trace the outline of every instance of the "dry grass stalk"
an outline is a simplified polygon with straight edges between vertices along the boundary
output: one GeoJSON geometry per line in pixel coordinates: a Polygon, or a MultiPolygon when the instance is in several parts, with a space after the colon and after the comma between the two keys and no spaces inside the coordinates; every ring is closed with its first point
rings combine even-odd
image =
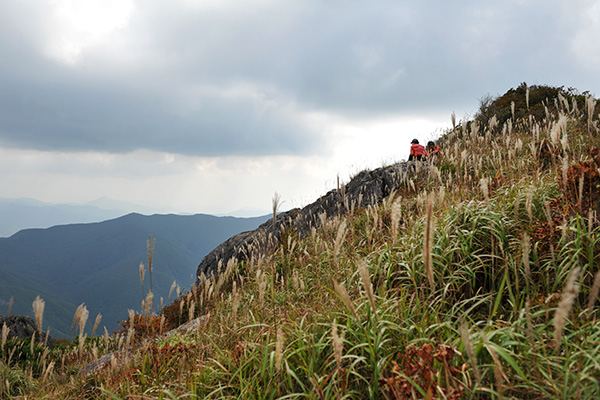
{"type": "Polygon", "coordinates": [[[555,349],[558,349],[565,322],[572,307],[574,301],[579,291],[579,285],[578,280],[581,267],[577,266],[571,272],[561,296],[561,298],[554,316],[554,341],[555,349]]]}
{"type": "Polygon", "coordinates": [[[75,329],[79,328],[79,351],[82,355],[84,342],[85,342],[83,333],[87,320],[89,316],[89,312],[83,302],[76,310],[72,327],[72,329],[75,324],[75,329]]]}
{"type": "Polygon", "coordinates": [[[256,281],[258,285],[258,293],[259,303],[262,307],[264,299],[264,296],[266,292],[268,282],[267,277],[265,273],[264,272],[263,274],[261,269],[257,270],[257,274],[256,281]]]}
{"type": "Polygon", "coordinates": [[[185,307],[185,299],[181,299],[180,303],[179,304],[179,319],[180,321],[182,316],[184,305],[185,307]]]}
{"type": "Polygon", "coordinates": [[[5,322],[3,324],[1,336],[2,351],[4,351],[4,347],[7,340],[10,329],[5,322]]]}
{"type": "Polygon", "coordinates": [[[336,362],[337,369],[340,369],[341,365],[341,361],[343,353],[344,342],[345,336],[345,331],[342,331],[340,336],[338,333],[338,327],[335,321],[332,325],[332,344],[334,352],[334,355],[336,362]]]}
{"type": "Polygon", "coordinates": [[[526,89],[526,107],[529,112],[529,96],[530,90],[528,86],[526,89]]]}
{"type": "Polygon", "coordinates": [[[425,269],[429,284],[432,290],[434,289],[434,285],[433,264],[432,256],[433,238],[435,227],[435,219],[433,216],[433,197],[434,196],[430,195],[427,203],[426,216],[425,238],[423,248],[423,257],[425,265],[425,269]]]}
{"type": "Polygon", "coordinates": [[[567,174],[569,166],[569,162],[568,155],[564,155],[566,156],[562,159],[562,176],[563,188],[566,192],[567,188],[568,178],[568,174],[567,174]]]}
{"type": "Polygon", "coordinates": [[[465,322],[461,319],[459,327],[460,334],[468,357],[473,369],[476,378],[478,383],[481,382],[481,375],[477,363],[475,355],[472,344],[470,338],[470,334],[465,322]]]}
{"type": "Polygon", "coordinates": [[[194,319],[195,313],[195,302],[193,299],[190,304],[190,306],[188,310],[188,321],[192,321],[194,319]]]}
{"type": "Polygon", "coordinates": [[[153,264],[153,258],[156,239],[152,240],[151,234],[147,241],[147,248],[148,266],[150,285],[150,292],[154,291],[153,290],[152,280],[153,264]]]}
{"type": "Polygon", "coordinates": [[[363,282],[364,287],[373,312],[376,313],[376,307],[373,289],[368,269],[366,259],[361,259],[358,263],[358,267],[359,273],[363,282]]]}
{"type": "Polygon", "coordinates": [[[273,213],[272,217],[273,225],[277,224],[276,223],[277,211],[281,203],[281,195],[276,192],[275,191],[272,200],[272,213],[273,213]]]}
{"type": "Polygon", "coordinates": [[[154,314],[153,297],[153,292],[149,291],[144,302],[143,303],[143,309],[146,316],[152,315],[154,314]]]}
{"type": "Polygon", "coordinates": [[[489,132],[492,132],[498,125],[498,121],[496,115],[495,115],[490,118],[488,122],[488,126],[489,132]]]}
{"type": "Polygon", "coordinates": [[[54,371],[55,363],[54,361],[51,361],[43,373],[42,382],[44,382],[48,381],[48,377],[52,375],[53,371],[54,371]]]}
{"type": "Polygon", "coordinates": [[[143,262],[140,262],[139,267],[139,273],[142,291],[142,299],[144,299],[145,295],[144,284],[145,274],[145,270],[143,262]]]}
{"type": "Polygon", "coordinates": [[[14,299],[11,295],[11,298],[10,298],[8,306],[7,315],[10,315],[11,310],[14,300],[14,299]]]}
{"type": "Polygon", "coordinates": [[[35,340],[37,332],[37,331],[33,333],[30,344],[30,354],[33,355],[34,353],[34,347],[36,340],[35,340]]]}
{"type": "Polygon", "coordinates": [[[489,345],[486,338],[484,336],[484,341],[488,344],[487,349],[493,360],[494,364],[494,373],[496,381],[496,386],[499,399],[503,399],[504,378],[504,374],[502,366],[500,361],[493,347],[489,345]]]}
{"type": "Polygon", "coordinates": [[[334,250],[333,248],[334,257],[334,261],[335,265],[338,265],[338,256],[345,237],[345,235],[346,227],[347,223],[345,219],[340,223],[337,233],[334,244],[334,250]]]}
{"type": "Polygon", "coordinates": [[[515,118],[515,105],[514,101],[511,101],[511,109],[512,119],[514,122],[515,118]]]}
{"type": "Polygon", "coordinates": [[[39,294],[32,304],[35,317],[37,325],[37,330],[41,332],[42,330],[42,323],[45,304],[44,300],[40,298],[39,294]]]}
{"type": "Polygon", "coordinates": [[[170,289],[169,293],[168,298],[170,298],[177,285],[176,286],[176,281],[174,280],[170,288],[170,289]]]}
{"type": "Polygon", "coordinates": [[[536,341],[535,335],[533,329],[533,322],[531,318],[530,302],[529,298],[526,302],[525,307],[526,324],[527,328],[527,334],[529,338],[532,345],[535,345],[536,341]]]}
{"type": "Polygon", "coordinates": [[[594,305],[600,291],[600,269],[594,276],[594,281],[591,289],[589,294],[588,307],[587,305],[588,311],[588,316],[591,316],[593,311],[594,305]]]}
{"type": "Polygon", "coordinates": [[[591,131],[591,129],[593,125],[593,115],[596,103],[596,101],[592,95],[589,95],[586,99],[586,103],[588,118],[588,131],[591,131]]]}
{"type": "Polygon", "coordinates": [[[483,194],[486,202],[489,202],[490,198],[489,195],[489,191],[488,178],[481,178],[480,181],[480,187],[483,194]]]}
{"type": "Polygon", "coordinates": [[[239,307],[240,301],[240,296],[238,292],[236,283],[234,280],[233,284],[232,297],[232,318],[235,330],[237,327],[237,312],[239,307]]]}
{"type": "Polygon", "coordinates": [[[584,177],[583,175],[579,178],[578,193],[578,200],[577,198],[578,204],[578,208],[581,209],[582,205],[583,195],[584,181],[584,177]]]}
{"type": "Polygon", "coordinates": [[[94,336],[96,330],[99,325],[100,322],[102,318],[102,315],[99,313],[98,313],[94,323],[93,329],[91,335],[92,336],[94,336]]]}
{"type": "Polygon", "coordinates": [[[399,223],[402,213],[402,197],[398,197],[392,204],[391,209],[392,231],[393,241],[395,242],[397,238],[398,234],[399,227],[399,223]]]}
{"type": "Polygon", "coordinates": [[[451,116],[451,122],[453,127],[453,131],[457,130],[456,129],[456,115],[454,111],[452,111],[451,116]]]}
{"type": "Polygon", "coordinates": [[[104,331],[103,338],[105,347],[105,351],[107,351],[108,350],[109,340],[110,337],[107,329],[105,325],[104,327],[104,331]]]}
{"type": "Polygon", "coordinates": [[[522,240],[522,250],[523,264],[526,277],[529,282],[530,278],[531,272],[530,269],[530,261],[529,257],[530,247],[530,238],[528,234],[527,233],[523,233],[522,240]]]}
{"type": "Polygon", "coordinates": [[[358,319],[355,308],[346,289],[343,285],[344,284],[339,283],[334,279],[333,281],[334,289],[338,294],[341,298],[342,300],[351,311],[354,316],[358,319]]]}
{"type": "Polygon", "coordinates": [[[554,227],[551,210],[548,202],[544,202],[544,213],[547,221],[552,229],[554,229],[554,227]]]}
{"type": "Polygon", "coordinates": [[[279,372],[281,367],[281,362],[283,354],[284,336],[283,331],[281,326],[277,326],[276,343],[276,371],[279,372]]]}

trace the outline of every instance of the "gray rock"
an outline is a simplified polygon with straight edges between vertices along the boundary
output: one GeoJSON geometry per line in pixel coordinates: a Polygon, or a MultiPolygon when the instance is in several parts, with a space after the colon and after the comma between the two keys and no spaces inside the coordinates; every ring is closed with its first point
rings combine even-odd
{"type": "Polygon", "coordinates": [[[16,338],[21,339],[31,338],[36,333],[35,337],[37,342],[50,344],[51,346],[52,342],[51,337],[45,332],[37,332],[37,325],[34,319],[28,316],[10,315],[0,315],[0,335],[5,323],[9,330],[7,339],[12,339],[16,338]]]}
{"type": "Polygon", "coordinates": [[[356,175],[346,186],[339,189],[332,190],[314,202],[300,209],[297,208],[277,215],[275,224],[272,219],[259,226],[256,230],[244,232],[232,237],[218,246],[201,260],[197,270],[197,284],[201,284],[201,276],[210,277],[220,272],[231,259],[236,262],[249,260],[254,257],[266,254],[276,249],[283,231],[294,231],[303,238],[310,233],[312,227],[318,228],[321,224],[321,215],[330,218],[345,214],[352,210],[378,204],[393,191],[407,182],[411,176],[423,176],[429,171],[427,164],[400,163],[387,167],[379,168],[372,171],[365,170],[356,175]]]}

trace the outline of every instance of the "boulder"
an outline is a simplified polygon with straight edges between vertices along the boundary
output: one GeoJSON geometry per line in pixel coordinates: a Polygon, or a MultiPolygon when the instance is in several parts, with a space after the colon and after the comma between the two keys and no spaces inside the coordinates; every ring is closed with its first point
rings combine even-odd
{"type": "Polygon", "coordinates": [[[0,315],[0,336],[4,325],[5,325],[9,328],[7,339],[15,339],[13,338],[22,339],[31,338],[36,333],[36,341],[38,342],[51,344],[51,337],[45,332],[37,332],[37,325],[34,319],[28,316],[10,315],[0,315]]]}

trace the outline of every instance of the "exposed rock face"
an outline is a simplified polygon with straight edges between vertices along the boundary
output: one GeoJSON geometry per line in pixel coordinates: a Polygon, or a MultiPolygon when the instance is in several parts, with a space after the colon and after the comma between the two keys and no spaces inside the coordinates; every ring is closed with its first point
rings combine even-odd
{"type": "MultiPolygon", "coordinates": [[[[37,330],[37,326],[35,321],[33,318],[26,316],[11,315],[9,316],[5,315],[0,317],[0,334],[2,331],[4,324],[9,328],[7,339],[12,339],[14,338],[23,339],[32,337],[37,330]]],[[[36,333],[36,341],[51,343],[51,339],[46,332],[36,333]]]]}
{"type": "Polygon", "coordinates": [[[259,226],[256,230],[244,232],[232,237],[218,246],[202,260],[197,269],[197,284],[202,275],[209,277],[223,269],[230,260],[244,261],[272,251],[276,248],[283,231],[290,230],[297,232],[302,238],[311,232],[312,227],[318,228],[324,219],[344,214],[352,210],[376,204],[386,197],[394,190],[407,181],[407,171],[415,168],[419,173],[427,173],[428,168],[424,168],[419,163],[416,168],[411,164],[402,163],[370,171],[362,171],[346,185],[340,189],[332,190],[313,203],[308,205],[301,209],[296,208],[276,216],[275,225],[272,219],[259,226]]]}

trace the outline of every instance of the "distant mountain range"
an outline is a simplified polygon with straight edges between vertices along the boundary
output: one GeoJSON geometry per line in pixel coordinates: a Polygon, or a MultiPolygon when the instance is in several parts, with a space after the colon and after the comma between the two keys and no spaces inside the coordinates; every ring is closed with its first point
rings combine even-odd
{"type": "MultiPolygon", "coordinates": [[[[155,304],[160,304],[161,296],[167,301],[171,284],[175,281],[184,289],[189,288],[195,277],[196,268],[203,257],[224,240],[240,232],[254,229],[270,216],[249,218],[219,217],[202,214],[184,216],[171,214],[146,216],[134,213],[102,222],[62,225],[44,229],[30,229],[22,230],[8,238],[0,238],[0,314],[7,313],[9,298],[14,298],[11,314],[32,315],[32,302],[38,294],[45,300],[45,308],[43,328],[49,327],[52,337],[72,337],[70,330],[74,312],[79,304],[86,303],[92,323],[98,313],[102,314],[101,327],[105,325],[110,332],[118,328],[117,322],[127,319],[127,309],[140,310],[143,292],[140,281],[139,265],[142,261],[147,268],[147,241],[150,234],[156,240],[153,264],[153,280],[155,304]]],[[[146,270],[145,291],[149,289],[148,274],[146,270]]]]}
{"type": "Polygon", "coordinates": [[[106,198],[102,198],[86,204],[52,204],[26,198],[12,199],[0,198],[0,237],[8,237],[23,229],[34,228],[45,228],[57,225],[76,223],[96,222],[114,218],[136,211],[146,214],[152,214],[157,211],[142,208],[135,205],[119,202],[106,198]]]}

